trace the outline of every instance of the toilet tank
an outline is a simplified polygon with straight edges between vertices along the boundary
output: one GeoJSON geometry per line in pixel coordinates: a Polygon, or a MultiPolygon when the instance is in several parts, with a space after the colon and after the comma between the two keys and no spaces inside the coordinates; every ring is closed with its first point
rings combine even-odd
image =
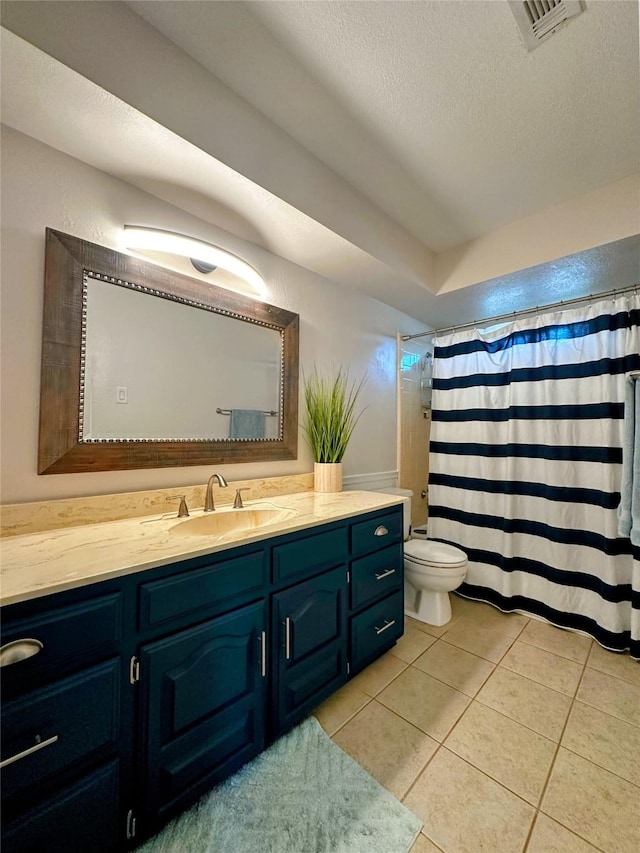
{"type": "Polygon", "coordinates": [[[375,489],[376,492],[395,495],[403,498],[403,512],[404,537],[405,542],[409,538],[411,531],[411,500],[413,493],[411,490],[399,488],[388,488],[375,489]]]}

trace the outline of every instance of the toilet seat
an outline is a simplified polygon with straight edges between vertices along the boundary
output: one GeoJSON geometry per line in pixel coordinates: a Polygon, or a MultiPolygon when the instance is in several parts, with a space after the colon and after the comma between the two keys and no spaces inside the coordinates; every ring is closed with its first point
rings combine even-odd
{"type": "Polygon", "coordinates": [[[422,566],[428,566],[440,568],[444,570],[459,568],[467,564],[467,555],[461,550],[453,546],[433,540],[412,539],[404,543],[404,555],[405,561],[414,565],[418,568],[422,566]]]}

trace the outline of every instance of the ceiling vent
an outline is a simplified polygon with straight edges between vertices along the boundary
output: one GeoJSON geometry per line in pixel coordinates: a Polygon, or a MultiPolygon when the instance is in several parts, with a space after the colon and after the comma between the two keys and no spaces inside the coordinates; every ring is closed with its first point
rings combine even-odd
{"type": "Polygon", "coordinates": [[[583,4],[578,0],[510,0],[509,4],[515,17],[529,51],[533,50],[572,18],[580,14],[583,10],[583,4]]]}

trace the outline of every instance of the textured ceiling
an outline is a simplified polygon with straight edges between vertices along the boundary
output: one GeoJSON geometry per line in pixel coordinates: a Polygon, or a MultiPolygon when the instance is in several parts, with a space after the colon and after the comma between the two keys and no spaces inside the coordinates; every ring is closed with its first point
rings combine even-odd
{"type": "Polygon", "coordinates": [[[170,0],[133,0],[129,6],[281,127],[428,246],[439,251],[639,171],[640,144],[640,87],[638,83],[638,4],[632,0],[591,0],[584,12],[529,54],[508,4],[502,0],[331,2],[174,2],[170,0]]]}
{"type": "Polygon", "coordinates": [[[352,286],[436,327],[629,285],[640,280],[640,218],[636,196],[626,190],[624,228],[614,216],[602,239],[593,239],[592,210],[606,210],[592,191],[619,193],[621,179],[640,171],[638,6],[635,0],[587,0],[586,11],[532,53],[527,52],[506,0],[299,2],[200,2],[164,0],[122,2],[3,2],[2,121],[8,125],[162,198],[245,243],[248,261],[259,246],[347,286],[352,286]],[[579,199],[573,234],[587,234],[582,243],[558,238],[567,222],[564,204],[579,199]],[[439,270],[460,269],[455,285],[445,287],[439,270]],[[517,236],[509,245],[500,229],[512,226],[517,236]]]}

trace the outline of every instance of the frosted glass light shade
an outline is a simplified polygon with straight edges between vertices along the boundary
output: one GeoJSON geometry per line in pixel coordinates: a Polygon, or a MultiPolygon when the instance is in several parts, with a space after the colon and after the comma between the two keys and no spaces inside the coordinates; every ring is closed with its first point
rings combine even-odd
{"type": "Polygon", "coordinates": [[[265,282],[255,269],[232,253],[211,244],[173,232],[139,226],[125,225],[124,230],[125,247],[132,249],[138,249],[162,252],[203,261],[237,276],[247,283],[260,296],[265,296],[265,282]]]}

